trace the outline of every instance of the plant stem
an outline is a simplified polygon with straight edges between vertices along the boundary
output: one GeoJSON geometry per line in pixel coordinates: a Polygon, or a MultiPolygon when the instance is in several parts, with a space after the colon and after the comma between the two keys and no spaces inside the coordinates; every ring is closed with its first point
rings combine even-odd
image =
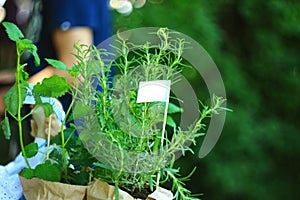
{"type": "Polygon", "coordinates": [[[115,185],[115,196],[116,200],[119,200],[119,191],[118,182],[116,182],[115,185]]]}
{"type": "Polygon", "coordinates": [[[49,152],[50,142],[51,128],[52,118],[50,115],[49,117],[48,132],[47,143],[46,158],[47,161],[49,158],[49,152]]]}
{"type": "Polygon", "coordinates": [[[19,133],[19,137],[21,150],[26,163],[29,169],[31,169],[31,167],[26,154],[24,145],[23,140],[23,134],[22,121],[21,110],[23,102],[22,103],[21,92],[21,85],[22,83],[20,78],[21,74],[21,70],[22,70],[20,66],[21,66],[20,61],[21,54],[17,49],[17,69],[16,78],[18,97],[18,105],[17,118],[19,133]]]}

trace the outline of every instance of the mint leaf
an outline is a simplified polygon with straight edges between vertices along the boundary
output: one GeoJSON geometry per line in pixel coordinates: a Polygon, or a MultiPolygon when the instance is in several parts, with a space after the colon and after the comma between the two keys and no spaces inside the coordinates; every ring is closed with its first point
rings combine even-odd
{"type": "MultiPolygon", "coordinates": [[[[18,91],[17,84],[14,84],[10,90],[6,93],[4,97],[4,101],[6,106],[6,108],[12,115],[16,115],[18,111],[18,91]]],[[[26,87],[22,84],[19,86],[21,87],[20,94],[22,104],[21,106],[22,108],[23,102],[24,102],[27,95],[27,91],[26,87]]]]}
{"type": "Polygon", "coordinates": [[[34,170],[33,169],[25,168],[21,170],[20,173],[21,176],[27,179],[32,179],[34,176],[34,170]]]}
{"type": "Polygon", "coordinates": [[[60,169],[58,165],[54,163],[52,165],[51,163],[48,159],[45,163],[38,165],[35,169],[35,173],[33,174],[37,177],[47,181],[58,182],[61,180],[61,173],[60,169]]]}
{"type": "Polygon", "coordinates": [[[29,144],[25,147],[25,151],[27,158],[29,158],[34,157],[38,152],[38,144],[34,142],[29,144]]]}
{"type": "Polygon", "coordinates": [[[5,29],[10,40],[15,41],[15,42],[20,40],[20,39],[24,38],[24,36],[21,30],[14,24],[10,22],[4,22],[2,23],[5,28],[5,29]]]}
{"type": "Polygon", "coordinates": [[[40,106],[43,107],[44,111],[46,117],[48,117],[54,112],[53,109],[52,105],[51,104],[46,102],[44,103],[42,102],[41,97],[35,94],[34,97],[36,106],[40,106]]]}
{"type": "Polygon", "coordinates": [[[38,95],[34,94],[35,104],[39,105],[43,104],[41,97],[38,95]]]}
{"type": "Polygon", "coordinates": [[[47,97],[50,97],[57,98],[63,95],[69,90],[70,86],[70,85],[66,80],[65,78],[60,77],[56,75],[52,76],[53,77],[43,79],[42,83],[37,83],[32,90],[35,94],[47,97]]]}
{"type": "Polygon", "coordinates": [[[35,66],[39,66],[40,64],[40,59],[38,54],[37,53],[37,49],[36,51],[32,50],[29,50],[32,55],[33,55],[34,59],[35,66]]]}
{"type": "Polygon", "coordinates": [[[64,70],[67,71],[69,70],[66,65],[62,62],[58,60],[53,59],[49,59],[45,58],[45,59],[49,64],[58,69],[64,70]]]}
{"type": "Polygon", "coordinates": [[[40,65],[40,59],[37,53],[37,47],[33,44],[31,40],[27,39],[21,39],[23,40],[18,40],[17,43],[17,49],[18,47],[19,51],[24,52],[26,50],[30,52],[34,57],[35,64],[36,66],[40,65]]]}
{"type": "Polygon", "coordinates": [[[46,118],[47,117],[48,117],[54,112],[53,109],[52,105],[49,103],[43,103],[39,105],[42,106],[44,110],[46,118]]]}
{"type": "Polygon", "coordinates": [[[71,70],[69,70],[69,74],[74,77],[78,75],[79,73],[79,67],[77,65],[73,65],[75,66],[72,66],[71,70]]]}
{"type": "Polygon", "coordinates": [[[11,133],[11,131],[8,117],[5,117],[0,123],[1,128],[3,129],[4,135],[6,139],[10,139],[11,133]]]}

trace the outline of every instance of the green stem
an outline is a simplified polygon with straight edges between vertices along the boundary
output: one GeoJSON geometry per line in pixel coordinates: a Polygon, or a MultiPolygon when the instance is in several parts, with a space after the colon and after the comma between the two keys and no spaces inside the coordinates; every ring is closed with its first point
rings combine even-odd
{"type": "Polygon", "coordinates": [[[139,151],[143,151],[143,148],[144,144],[143,146],[145,134],[145,123],[147,110],[148,110],[147,104],[145,101],[144,105],[144,109],[142,115],[142,138],[141,136],[139,142],[138,147],[139,151]]]}
{"type": "MultiPolygon", "coordinates": [[[[75,99],[76,98],[72,98],[72,100],[65,115],[65,118],[62,123],[61,128],[61,142],[62,142],[61,146],[62,150],[63,166],[65,175],[67,175],[68,168],[67,163],[67,151],[65,147],[66,143],[65,144],[64,127],[65,125],[68,117],[70,113],[74,103],[75,99]]],[[[68,176],[65,176],[66,182],[68,182],[68,176]]]]}
{"type": "Polygon", "coordinates": [[[116,182],[115,185],[115,196],[116,200],[119,200],[119,191],[118,182],[116,182]]]}
{"type": "Polygon", "coordinates": [[[26,119],[27,117],[31,116],[34,111],[37,110],[38,106],[35,106],[29,113],[22,117],[22,121],[26,119]]]}
{"type": "Polygon", "coordinates": [[[21,82],[20,78],[21,74],[21,70],[22,70],[20,66],[21,66],[20,61],[21,54],[17,49],[17,66],[16,81],[17,85],[18,99],[18,105],[17,118],[19,133],[19,137],[21,150],[26,163],[29,169],[31,169],[31,167],[26,154],[24,145],[23,140],[23,136],[22,121],[21,110],[23,102],[22,103],[21,92],[21,82]]]}

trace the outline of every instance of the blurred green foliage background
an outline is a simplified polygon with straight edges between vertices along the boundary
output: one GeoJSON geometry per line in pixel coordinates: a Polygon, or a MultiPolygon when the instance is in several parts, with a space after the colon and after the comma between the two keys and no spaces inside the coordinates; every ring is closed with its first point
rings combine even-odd
{"type": "MultiPolygon", "coordinates": [[[[234,111],[227,114],[226,123],[219,141],[211,153],[200,161],[197,156],[199,147],[195,148],[196,156],[189,155],[185,158],[181,158],[177,163],[185,165],[181,168],[188,173],[196,164],[198,168],[188,185],[193,193],[203,193],[202,199],[212,200],[239,199],[273,199],[296,199],[300,197],[299,187],[300,183],[300,133],[299,129],[300,99],[300,24],[300,2],[293,0],[284,1],[278,0],[261,1],[257,0],[246,0],[242,1],[226,0],[205,1],[201,0],[149,0],[144,7],[135,10],[128,16],[115,15],[115,29],[120,31],[138,27],[167,27],[185,34],[196,40],[205,48],[217,65],[222,75],[226,87],[228,106],[234,111]]],[[[197,87],[197,83],[202,81],[197,78],[192,81],[198,93],[202,93],[203,88],[197,87]]]]}

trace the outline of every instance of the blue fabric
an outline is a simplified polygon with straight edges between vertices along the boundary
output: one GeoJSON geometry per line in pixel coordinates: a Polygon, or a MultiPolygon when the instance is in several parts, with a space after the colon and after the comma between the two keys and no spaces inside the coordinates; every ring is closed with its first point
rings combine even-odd
{"type": "MultiPolygon", "coordinates": [[[[94,44],[96,46],[104,40],[110,37],[112,29],[111,20],[111,13],[108,5],[108,0],[42,0],[43,8],[41,12],[43,20],[41,31],[40,38],[37,44],[38,49],[38,53],[41,59],[41,63],[39,67],[34,66],[32,56],[26,69],[30,76],[35,74],[40,71],[48,65],[45,61],[44,58],[58,59],[53,45],[52,38],[51,40],[53,31],[60,28],[65,29],[81,26],[91,27],[93,31],[94,39],[94,44]]],[[[68,93],[59,99],[63,106],[66,112],[72,97],[68,93]]]]}
{"type": "Polygon", "coordinates": [[[42,14],[44,17],[44,30],[50,32],[58,28],[62,28],[63,24],[67,22],[72,27],[81,26],[85,26],[92,27],[95,35],[94,39],[96,44],[98,44],[109,36],[111,32],[110,12],[108,6],[108,0],[47,0],[43,0],[43,10],[42,14]]]}
{"type": "Polygon", "coordinates": [[[26,200],[25,196],[24,195],[19,199],[22,200],[26,200]]]}
{"type": "Polygon", "coordinates": [[[94,39],[94,44],[96,46],[104,40],[111,36],[112,25],[111,24],[111,13],[108,4],[108,0],[42,0],[43,8],[41,12],[43,20],[41,32],[40,39],[37,44],[39,52],[38,52],[41,58],[41,65],[38,67],[34,67],[32,60],[27,68],[28,75],[33,75],[41,70],[47,66],[47,64],[43,58],[50,58],[57,59],[52,40],[52,35],[53,31],[59,28],[66,29],[74,27],[83,26],[91,27],[93,29],[94,39]]]}

